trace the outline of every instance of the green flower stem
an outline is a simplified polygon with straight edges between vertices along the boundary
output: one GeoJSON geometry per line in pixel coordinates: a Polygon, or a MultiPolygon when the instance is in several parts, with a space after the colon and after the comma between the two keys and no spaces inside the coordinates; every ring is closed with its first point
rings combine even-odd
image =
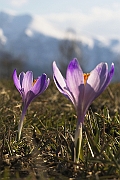
{"type": "Polygon", "coordinates": [[[75,134],[75,143],[74,141],[75,145],[75,151],[74,158],[74,162],[79,163],[80,152],[81,150],[82,136],[82,123],[81,123],[78,125],[77,126],[75,134]]]}

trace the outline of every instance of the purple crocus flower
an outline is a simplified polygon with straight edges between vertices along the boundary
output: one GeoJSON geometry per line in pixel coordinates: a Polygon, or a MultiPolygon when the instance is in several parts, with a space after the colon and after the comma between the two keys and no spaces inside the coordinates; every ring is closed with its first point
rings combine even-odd
{"type": "Polygon", "coordinates": [[[18,128],[18,138],[19,140],[21,136],[21,132],[23,124],[23,120],[26,113],[28,107],[32,100],[35,99],[35,98],[46,90],[48,86],[50,81],[49,78],[47,80],[47,75],[45,74],[43,74],[35,80],[33,82],[33,72],[31,71],[27,71],[26,73],[22,72],[19,74],[19,78],[17,75],[16,68],[13,73],[13,77],[14,85],[15,85],[17,89],[20,93],[22,97],[23,105],[22,114],[18,128]]]}
{"type": "Polygon", "coordinates": [[[76,128],[75,137],[75,144],[76,152],[79,152],[76,156],[75,158],[78,161],[80,153],[81,144],[82,138],[82,125],[84,121],[85,114],[93,100],[94,100],[103,92],[110,82],[113,76],[114,72],[114,64],[112,63],[110,71],[108,71],[108,67],[107,63],[103,63],[103,62],[97,65],[94,70],[93,70],[88,74],[84,74],[77,60],[78,59],[73,59],[69,64],[66,73],[66,79],[63,77],[57,66],[55,62],[53,62],[53,78],[56,85],[59,91],[71,100],[76,110],[78,119],[76,128]]]}

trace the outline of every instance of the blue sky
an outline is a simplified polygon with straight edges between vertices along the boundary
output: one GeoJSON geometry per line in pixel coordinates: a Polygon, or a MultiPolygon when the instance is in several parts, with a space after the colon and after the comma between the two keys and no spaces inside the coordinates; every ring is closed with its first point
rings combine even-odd
{"type": "Polygon", "coordinates": [[[43,17],[50,22],[56,25],[57,28],[65,30],[65,29],[69,28],[73,28],[78,33],[90,35],[109,37],[111,37],[115,36],[120,37],[120,0],[88,0],[34,0],[0,0],[0,11],[8,11],[14,13],[21,14],[25,14],[29,13],[33,15],[39,15],[43,17]]]}
{"type": "Polygon", "coordinates": [[[109,2],[108,4],[108,0],[99,0],[101,1],[95,0],[74,0],[49,0],[51,1],[45,0],[4,0],[0,0],[0,10],[8,10],[6,9],[20,13],[24,13],[41,14],[58,13],[69,12],[73,12],[80,11],[87,14],[90,13],[91,9],[95,7],[98,7],[110,9],[114,9],[114,7],[118,5],[120,6],[120,4],[119,0],[109,0],[109,2]]]}

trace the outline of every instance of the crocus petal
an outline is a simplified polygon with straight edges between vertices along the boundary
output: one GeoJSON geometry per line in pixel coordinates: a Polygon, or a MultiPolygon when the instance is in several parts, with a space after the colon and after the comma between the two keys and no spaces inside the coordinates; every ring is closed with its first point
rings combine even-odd
{"type": "Polygon", "coordinates": [[[74,103],[74,99],[68,88],[66,84],[66,81],[63,77],[57,66],[55,62],[53,62],[53,79],[55,83],[55,84],[59,91],[72,101],[73,105],[74,103]]]}
{"type": "Polygon", "coordinates": [[[42,74],[42,76],[38,77],[37,81],[36,82],[32,88],[31,87],[31,92],[32,90],[35,95],[36,95],[40,94],[46,90],[49,84],[50,80],[49,77],[47,80],[47,75],[46,74],[42,74]]]}
{"type": "Polygon", "coordinates": [[[66,83],[65,80],[62,75],[57,66],[55,62],[53,62],[53,78],[55,83],[57,87],[61,93],[64,93],[64,88],[66,87],[66,83]]]}
{"type": "Polygon", "coordinates": [[[33,100],[36,96],[37,97],[38,96],[34,94],[33,91],[29,90],[31,91],[28,91],[25,97],[24,102],[23,102],[26,109],[27,109],[29,105],[33,100]]]}
{"type": "Polygon", "coordinates": [[[50,82],[50,81],[49,77],[47,80],[47,76],[44,72],[42,75],[43,76],[38,77],[38,82],[36,82],[35,87],[36,89],[39,83],[40,84],[40,88],[38,94],[40,94],[44,92],[47,88],[50,82]]]}
{"type": "Polygon", "coordinates": [[[40,94],[44,92],[47,88],[50,82],[50,81],[49,77],[47,80],[47,75],[46,74],[42,74],[41,81],[41,87],[39,93],[40,94]]]}
{"type": "Polygon", "coordinates": [[[101,86],[102,88],[106,80],[108,72],[108,69],[107,64],[101,63],[98,65],[97,65],[95,69],[91,72],[89,77],[88,78],[87,82],[85,86],[84,100],[83,104],[84,102],[84,110],[83,110],[86,114],[86,111],[89,106],[95,98],[97,95],[97,94],[101,88],[101,86]]]}
{"type": "Polygon", "coordinates": [[[28,107],[28,106],[31,102],[35,98],[39,95],[43,93],[47,88],[49,84],[50,80],[48,77],[48,80],[46,74],[42,74],[42,76],[38,77],[37,81],[36,82],[32,87],[31,90],[28,91],[25,98],[24,102],[24,106],[28,107]]]}
{"type": "Polygon", "coordinates": [[[25,74],[26,73],[22,72],[19,74],[19,79],[21,87],[22,88],[23,81],[25,74]]]}
{"type": "Polygon", "coordinates": [[[31,91],[31,88],[33,84],[33,72],[31,71],[27,71],[25,75],[24,76],[22,83],[22,88],[24,88],[25,96],[30,89],[31,91]]]}
{"type": "Polygon", "coordinates": [[[99,63],[101,64],[97,65],[95,69],[91,72],[89,77],[88,78],[87,82],[85,86],[84,100],[83,104],[84,108],[83,110],[85,114],[87,110],[90,105],[94,99],[98,97],[103,91],[106,88],[112,77],[112,74],[110,80],[108,76],[109,74],[108,69],[108,65],[105,63],[99,63]]]}
{"type": "Polygon", "coordinates": [[[104,85],[101,89],[101,90],[98,95],[99,97],[99,94],[103,92],[106,87],[107,87],[111,80],[114,74],[114,63],[112,63],[111,66],[111,68],[109,72],[108,71],[108,75],[105,83],[104,84],[104,85]]]}
{"type": "Polygon", "coordinates": [[[78,108],[78,103],[79,105],[82,104],[82,100],[84,95],[84,79],[83,72],[77,60],[78,59],[73,59],[69,64],[67,69],[66,78],[66,82],[69,89],[69,90],[74,98],[76,108],[77,106],[78,108]]]}
{"type": "Polygon", "coordinates": [[[18,91],[20,92],[21,87],[19,79],[18,80],[16,69],[15,69],[12,76],[13,78],[14,83],[18,91]]]}

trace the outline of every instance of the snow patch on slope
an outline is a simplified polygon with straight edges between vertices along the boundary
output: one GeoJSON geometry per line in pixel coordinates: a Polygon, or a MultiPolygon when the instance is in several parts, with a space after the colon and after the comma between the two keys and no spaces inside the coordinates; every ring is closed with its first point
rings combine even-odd
{"type": "Polygon", "coordinates": [[[7,41],[7,39],[4,35],[3,31],[0,27],[0,44],[5,45],[7,41]]]}
{"type": "Polygon", "coordinates": [[[29,23],[29,28],[34,31],[42,33],[48,36],[50,36],[58,38],[63,38],[63,32],[59,31],[58,29],[54,27],[46,20],[45,19],[45,18],[38,16],[34,16],[30,24],[29,23]]]}

